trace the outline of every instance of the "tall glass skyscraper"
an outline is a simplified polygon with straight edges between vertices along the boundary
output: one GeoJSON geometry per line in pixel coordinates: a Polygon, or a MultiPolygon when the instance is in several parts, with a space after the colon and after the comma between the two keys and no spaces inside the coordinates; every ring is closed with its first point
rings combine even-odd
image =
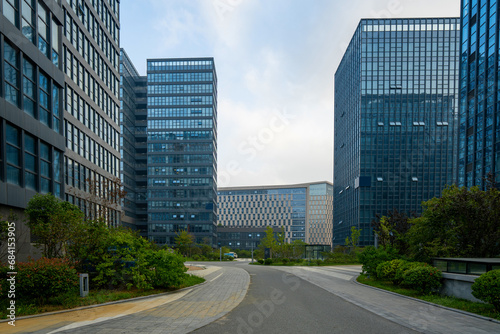
{"type": "Polygon", "coordinates": [[[494,175],[497,185],[500,185],[500,98],[498,80],[500,80],[499,71],[498,16],[499,4],[498,0],[462,0],[462,13],[461,18],[462,29],[460,75],[460,116],[458,185],[470,187],[476,184],[484,189],[489,172],[494,175]]]}
{"type": "Polygon", "coordinates": [[[175,238],[180,231],[184,230],[194,235],[197,243],[206,242],[216,245],[217,157],[217,79],[213,58],[196,58],[192,59],[149,59],[147,63],[147,181],[148,213],[148,237],[159,244],[175,245],[175,238]]]}
{"type": "Polygon", "coordinates": [[[404,212],[421,212],[421,202],[441,194],[442,189],[455,181],[457,160],[458,102],[458,82],[460,22],[458,18],[428,18],[424,19],[366,19],[361,21],[335,74],[334,204],[333,245],[343,244],[353,225],[362,230],[360,242],[362,246],[375,244],[370,222],[378,215],[383,215],[394,209],[404,212]]]}

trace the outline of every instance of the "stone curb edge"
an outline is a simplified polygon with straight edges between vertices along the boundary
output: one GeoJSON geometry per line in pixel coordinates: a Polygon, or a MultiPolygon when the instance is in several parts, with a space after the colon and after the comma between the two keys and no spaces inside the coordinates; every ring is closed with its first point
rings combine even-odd
{"type": "Polygon", "coordinates": [[[492,322],[500,324],[500,321],[495,319],[461,310],[444,306],[426,301],[408,296],[407,296],[390,291],[382,289],[365,284],[358,282],[357,279],[358,276],[354,276],[351,281],[358,285],[366,287],[394,295],[415,301],[425,304],[437,307],[451,311],[478,318],[483,320],[492,322]]]}
{"type": "MultiPolygon", "coordinates": [[[[125,299],[98,304],[84,306],[75,308],[56,311],[18,317],[14,320],[21,320],[34,318],[64,313],[89,309],[116,304],[134,301],[162,296],[172,294],[191,289],[195,289],[209,282],[209,281],[205,280],[205,282],[200,283],[196,285],[184,288],[178,290],[170,291],[162,293],[125,299]]],[[[1,319],[0,323],[4,323],[10,321],[10,319],[1,319]]]]}

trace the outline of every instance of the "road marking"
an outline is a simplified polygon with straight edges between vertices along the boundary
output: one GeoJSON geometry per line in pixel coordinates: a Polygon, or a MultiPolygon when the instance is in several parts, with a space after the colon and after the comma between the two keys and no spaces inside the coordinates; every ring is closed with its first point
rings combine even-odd
{"type": "Polygon", "coordinates": [[[314,272],[337,278],[344,280],[351,280],[353,276],[340,273],[338,273],[328,270],[323,270],[314,268],[306,267],[301,268],[306,270],[314,272]]]}
{"type": "Polygon", "coordinates": [[[214,278],[209,281],[212,282],[221,276],[223,273],[220,274],[214,278]]]}

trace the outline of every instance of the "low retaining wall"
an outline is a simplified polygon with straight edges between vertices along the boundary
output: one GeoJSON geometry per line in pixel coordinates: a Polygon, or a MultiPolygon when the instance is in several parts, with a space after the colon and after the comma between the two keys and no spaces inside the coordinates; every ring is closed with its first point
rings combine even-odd
{"type": "Polygon", "coordinates": [[[472,275],[466,275],[443,272],[442,274],[443,280],[443,285],[440,291],[440,293],[444,295],[451,296],[468,300],[476,302],[483,302],[472,295],[472,291],[471,287],[475,280],[480,276],[472,275]]]}

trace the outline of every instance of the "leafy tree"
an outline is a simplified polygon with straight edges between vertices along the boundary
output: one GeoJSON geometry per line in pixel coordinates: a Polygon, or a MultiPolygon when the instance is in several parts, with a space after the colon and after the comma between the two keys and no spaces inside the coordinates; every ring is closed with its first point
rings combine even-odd
{"type": "Polygon", "coordinates": [[[269,248],[271,251],[271,259],[273,256],[273,251],[275,251],[276,250],[277,242],[274,235],[273,229],[271,226],[267,226],[269,227],[266,227],[265,236],[261,241],[259,248],[266,249],[264,248],[269,248]]]}
{"type": "Polygon", "coordinates": [[[372,226],[378,238],[379,244],[384,247],[389,246],[396,248],[402,254],[407,254],[409,247],[407,237],[407,233],[411,228],[410,218],[404,213],[399,212],[396,208],[392,211],[389,211],[388,215],[381,217],[377,216],[378,220],[372,220],[372,226]]]}
{"type": "Polygon", "coordinates": [[[83,220],[84,215],[80,209],[76,206],[67,202],[64,202],[58,199],[51,194],[36,194],[28,203],[26,212],[28,219],[27,225],[38,239],[37,244],[42,250],[43,256],[49,258],[62,257],[66,254],[68,244],[78,226],[83,220]]]}
{"type": "Polygon", "coordinates": [[[357,230],[355,226],[352,226],[351,229],[351,237],[346,237],[345,242],[346,246],[349,247],[350,251],[350,253],[353,249],[355,252],[357,245],[358,245],[361,232],[361,230],[357,230]]]}
{"type": "Polygon", "coordinates": [[[444,190],[441,198],[435,198],[423,203],[424,209],[422,216],[411,220],[412,227],[409,232],[409,240],[412,253],[417,259],[427,261],[432,257],[442,256],[459,257],[494,257],[500,255],[500,219],[500,191],[493,187],[485,191],[473,186],[470,190],[465,187],[449,186],[444,190]]]}
{"type": "Polygon", "coordinates": [[[188,255],[188,252],[193,244],[194,244],[195,238],[193,235],[184,230],[179,233],[178,233],[176,238],[175,239],[176,246],[183,255],[186,256],[188,255]]]}

